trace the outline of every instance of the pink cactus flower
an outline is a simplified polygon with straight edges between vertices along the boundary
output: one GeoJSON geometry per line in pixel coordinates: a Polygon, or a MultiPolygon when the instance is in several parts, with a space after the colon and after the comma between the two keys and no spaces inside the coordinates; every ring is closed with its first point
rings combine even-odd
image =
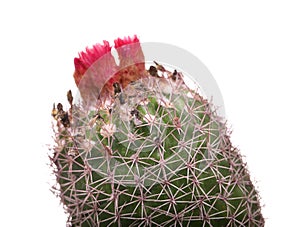
{"type": "Polygon", "coordinates": [[[103,44],[97,44],[90,48],[86,48],[86,52],[80,52],[78,57],[74,58],[75,71],[73,75],[75,82],[79,89],[83,99],[87,99],[88,93],[94,93],[93,96],[97,93],[102,96],[106,97],[113,93],[113,84],[117,82],[124,89],[130,82],[135,81],[144,76],[146,71],[145,68],[144,57],[139,40],[135,34],[133,38],[129,37],[124,37],[124,39],[119,38],[114,41],[114,47],[117,51],[119,58],[119,65],[117,65],[111,51],[112,48],[108,41],[103,41],[103,44]]]}

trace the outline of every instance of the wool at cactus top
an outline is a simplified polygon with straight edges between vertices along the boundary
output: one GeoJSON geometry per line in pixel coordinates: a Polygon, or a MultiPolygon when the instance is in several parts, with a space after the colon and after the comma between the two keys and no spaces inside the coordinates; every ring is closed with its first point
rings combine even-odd
{"type": "Polygon", "coordinates": [[[264,220],[261,211],[258,194],[250,179],[249,174],[237,149],[231,144],[228,131],[225,124],[209,101],[201,95],[199,86],[195,85],[193,89],[185,83],[185,74],[176,69],[171,71],[159,62],[155,61],[148,69],[139,41],[136,37],[114,40],[120,60],[117,66],[110,52],[111,48],[107,42],[95,46],[75,59],[75,70],[74,77],[79,89],[81,97],[80,102],[74,104],[71,90],[67,96],[71,109],[65,111],[61,103],[54,107],[52,113],[57,122],[56,133],[56,141],[57,145],[51,158],[57,180],[57,193],[61,199],[69,215],[69,225],[74,226],[244,226],[264,226],[264,220]]]}

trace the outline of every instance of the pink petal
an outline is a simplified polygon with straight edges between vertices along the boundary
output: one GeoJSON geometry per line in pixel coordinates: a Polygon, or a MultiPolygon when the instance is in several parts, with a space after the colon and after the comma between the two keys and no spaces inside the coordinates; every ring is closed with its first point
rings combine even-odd
{"type": "MultiPolygon", "coordinates": [[[[74,58],[75,71],[74,76],[75,82],[77,86],[78,86],[84,74],[89,67],[100,58],[105,55],[111,51],[111,47],[107,41],[103,41],[103,45],[99,44],[94,45],[92,48],[86,48],[86,52],[80,52],[78,58],[74,58]]],[[[106,66],[109,67],[111,66],[106,66]]]]}

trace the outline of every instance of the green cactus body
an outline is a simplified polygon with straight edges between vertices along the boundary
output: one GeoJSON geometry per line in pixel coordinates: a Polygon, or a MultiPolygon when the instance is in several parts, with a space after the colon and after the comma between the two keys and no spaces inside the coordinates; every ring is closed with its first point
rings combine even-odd
{"type": "Polygon", "coordinates": [[[69,214],[69,225],[74,226],[263,226],[264,222],[259,202],[259,198],[238,150],[230,143],[228,131],[225,124],[215,113],[212,106],[196,91],[189,89],[180,76],[172,77],[163,75],[155,76],[149,75],[132,82],[117,92],[109,104],[101,105],[85,111],[80,106],[72,105],[72,127],[59,126],[57,137],[57,146],[52,158],[59,187],[58,193],[69,214]]]}

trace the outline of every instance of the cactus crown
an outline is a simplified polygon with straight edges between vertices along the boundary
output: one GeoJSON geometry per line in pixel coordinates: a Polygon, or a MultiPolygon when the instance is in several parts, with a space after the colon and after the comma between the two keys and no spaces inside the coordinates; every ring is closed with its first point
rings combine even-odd
{"type": "Polygon", "coordinates": [[[74,76],[82,97],[81,104],[74,104],[72,94],[69,90],[67,97],[71,107],[65,112],[61,104],[54,107],[52,113],[56,120],[56,146],[51,160],[53,164],[58,184],[57,191],[69,215],[69,225],[74,226],[222,226],[264,226],[264,220],[261,213],[258,195],[250,179],[249,174],[238,150],[232,146],[225,123],[217,116],[212,105],[200,95],[199,89],[191,89],[186,83],[182,74],[176,70],[169,70],[156,62],[146,69],[143,54],[137,36],[133,38],[117,39],[115,43],[120,59],[120,65],[116,65],[110,53],[111,48],[106,41],[103,46],[97,45],[83,53],[75,61],[76,68],[74,76]]]}

